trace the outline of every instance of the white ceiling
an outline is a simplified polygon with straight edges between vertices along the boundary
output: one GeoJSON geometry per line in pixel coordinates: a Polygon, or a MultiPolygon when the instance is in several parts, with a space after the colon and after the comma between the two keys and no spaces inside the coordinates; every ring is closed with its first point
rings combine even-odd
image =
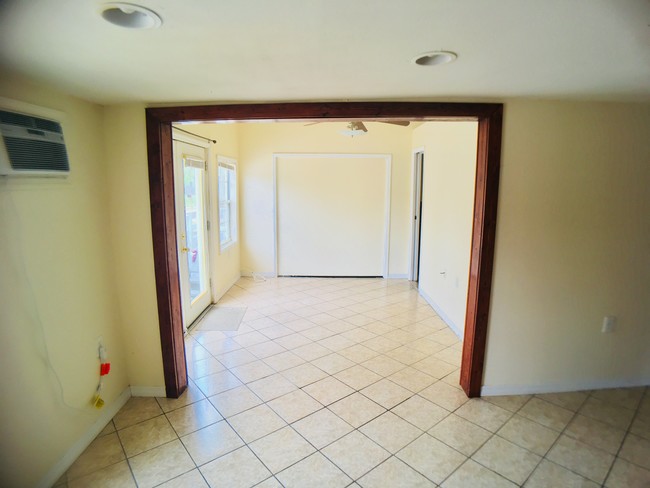
{"type": "Polygon", "coordinates": [[[650,101],[650,0],[203,0],[134,0],[139,4],[157,11],[164,21],[161,29],[132,31],[106,23],[99,15],[101,3],[95,0],[0,0],[0,67],[51,83],[83,98],[103,103],[134,101],[150,102],[413,99],[424,98],[467,100],[525,97],[595,100],[650,101]],[[455,51],[460,56],[454,64],[435,67],[419,67],[411,61],[417,54],[440,49],[455,51]]]}

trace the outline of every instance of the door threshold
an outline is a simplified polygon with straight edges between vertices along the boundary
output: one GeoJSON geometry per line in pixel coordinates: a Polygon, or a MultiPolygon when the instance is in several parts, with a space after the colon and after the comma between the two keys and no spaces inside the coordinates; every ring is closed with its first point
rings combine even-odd
{"type": "Polygon", "coordinates": [[[205,308],[191,324],[186,328],[185,332],[185,336],[193,330],[199,323],[204,317],[207,313],[214,305],[215,304],[210,304],[209,306],[205,308]]]}

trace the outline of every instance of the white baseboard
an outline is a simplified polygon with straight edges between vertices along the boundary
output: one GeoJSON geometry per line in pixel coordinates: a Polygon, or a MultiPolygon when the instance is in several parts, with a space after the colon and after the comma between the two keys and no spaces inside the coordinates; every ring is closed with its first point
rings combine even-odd
{"type": "MultiPolygon", "coordinates": [[[[266,278],[275,278],[276,274],[272,272],[256,272],[258,271],[253,272],[246,270],[241,270],[241,277],[252,277],[254,272],[255,275],[262,276],[266,278]]],[[[406,274],[390,274],[385,278],[390,279],[408,279],[410,275],[406,274]]]]}
{"type": "Polygon", "coordinates": [[[514,395],[554,393],[615,388],[641,387],[650,385],[650,378],[643,378],[639,379],[625,379],[603,380],[596,380],[580,382],[564,383],[555,383],[531,385],[484,385],[481,389],[481,396],[491,396],[514,395]]]}
{"type": "Polygon", "coordinates": [[[241,276],[244,277],[251,277],[254,275],[253,274],[261,276],[267,278],[275,278],[276,274],[273,272],[261,272],[255,271],[241,270],[241,276]]]}
{"type": "Polygon", "coordinates": [[[136,397],[166,397],[166,391],[165,387],[158,387],[136,386],[130,386],[131,396],[136,397]]]}
{"type": "Polygon", "coordinates": [[[418,289],[419,294],[424,298],[427,303],[431,306],[438,315],[449,327],[462,342],[463,339],[463,329],[458,327],[442,309],[438,304],[434,301],[424,292],[420,289],[418,289]]]}
{"type": "Polygon", "coordinates": [[[131,388],[126,388],[115,401],[108,405],[102,410],[100,415],[87,431],[72,445],[64,455],[45,475],[36,486],[40,488],[50,488],[65,473],[74,462],[85,450],[90,444],[131,397],[131,388]]]}

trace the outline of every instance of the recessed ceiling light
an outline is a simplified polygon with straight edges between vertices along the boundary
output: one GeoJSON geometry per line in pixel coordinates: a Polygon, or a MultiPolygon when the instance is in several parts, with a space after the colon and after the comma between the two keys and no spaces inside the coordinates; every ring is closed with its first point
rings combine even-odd
{"type": "Polygon", "coordinates": [[[424,66],[433,66],[451,63],[453,61],[457,58],[457,54],[449,51],[435,51],[421,54],[413,60],[417,65],[424,66]]]}
{"type": "Polygon", "coordinates": [[[162,18],[155,12],[142,6],[126,3],[109,3],[102,6],[101,15],[107,21],[118,26],[127,28],[140,29],[155,28],[162,25],[162,18]]]}

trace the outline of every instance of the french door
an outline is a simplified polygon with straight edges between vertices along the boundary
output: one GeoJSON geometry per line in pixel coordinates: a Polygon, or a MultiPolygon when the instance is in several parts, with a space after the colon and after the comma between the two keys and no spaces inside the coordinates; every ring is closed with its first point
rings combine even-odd
{"type": "Polygon", "coordinates": [[[175,131],[173,144],[174,160],[175,203],[177,227],[177,243],[183,324],[185,331],[212,302],[209,272],[208,217],[208,174],[207,170],[208,150],[200,141],[195,141],[175,131]]]}

